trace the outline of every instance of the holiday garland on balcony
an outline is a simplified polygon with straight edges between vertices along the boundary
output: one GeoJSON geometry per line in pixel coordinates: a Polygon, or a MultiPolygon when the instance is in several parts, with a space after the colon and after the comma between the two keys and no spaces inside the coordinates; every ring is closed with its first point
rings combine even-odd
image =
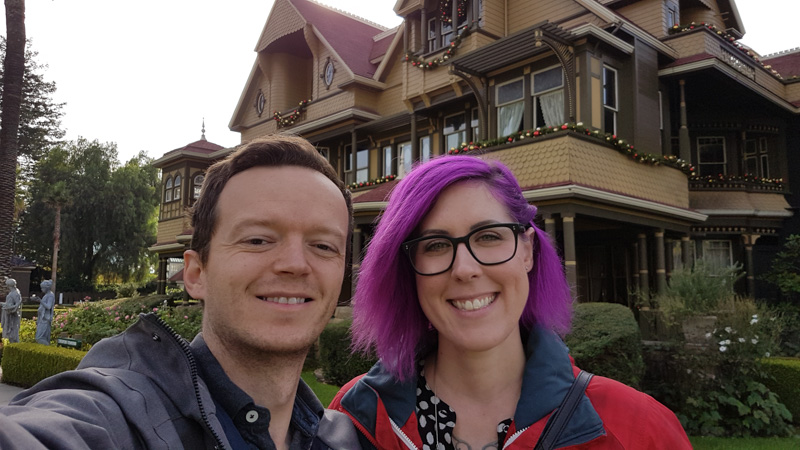
{"type": "Polygon", "coordinates": [[[281,113],[277,111],[273,111],[273,118],[277,123],[278,128],[280,128],[293,125],[299,118],[301,114],[305,111],[311,99],[300,101],[298,108],[293,111],[289,114],[285,116],[281,113]]]}
{"type": "Polygon", "coordinates": [[[404,59],[406,62],[410,62],[412,66],[424,70],[429,69],[433,69],[447,62],[449,59],[454,57],[458,48],[461,44],[463,40],[469,33],[469,28],[464,28],[462,32],[452,41],[442,55],[442,56],[426,61],[413,53],[415,52],[410,51],[406,52],[404,59]]]}
{"type": "Polygon", "coordinates": [[[383,177],[364,182],[356,182],[348,184],[348,189],[353,190],[359,188],[365,187],[372,186],[388,182],[396,179],[398,177],[395,175],[390,175],[383,177]]]}
{"type": "Polygon", "coordinates": [[[460,148],[451,148],[447,154],[452,155],[469,153],[478,150],[499,145],[511,143],[528,139],[535,139],[539,137],[556,133],[573,132],[587,136],[611,146],[620,153],[638,162],[656,166],[661,165],[676,168],[689,175],[694,175],[695,168],[689,163],[672,155],[658,155],[646,153],[634,148],[634,146],[627,143],[616,135],[602,132],[600,130],[584,127],[582,122],[576,123],[566,123],[557,127],[541,127],[531,130],[521,131],[503,138],[477,142],[463,143],[460,148]]]}
{"type": "MultiPolygon", "coordinates": [[[[779,72],[778,72],[769,65],[764,64],[754,52],[737,41],[736,37],[725,31],[718,29],[715,25],[704,22],[697,23],[693,22],[685,25],[674,24],[671,28],[670,33],[675,34],[683,32],[692,31],[696,29],[705,28],[709,30],[725,41],[732,45],[742,53],[747,56],[766,70],[770,74],[779,79],[784,79],[779,72]]],[[[789,78],[794,79],[799,78],[798,76],[793,76],[789,78]]]]}
{"type": "MultiPolygon", "coordinates": [[[[452,23],[452,0],[441,0],[439,4],[439,9],[442,23],[452,23]]],[[[457,0],[457,14],[459,19],[463,19],[466,18],[467,10],[467,0],[457,0]]]]}
{"type": "Polygon", "coordinates": [[[710,186],[722,184],[734,184],[741,183],[763,185],[772,188],[783,189],[783,178],[766,178],[757,176],[752,174],[736,175],[716,174],[718,175],[698,176],[691,176],[689,181],[710,186]]]}

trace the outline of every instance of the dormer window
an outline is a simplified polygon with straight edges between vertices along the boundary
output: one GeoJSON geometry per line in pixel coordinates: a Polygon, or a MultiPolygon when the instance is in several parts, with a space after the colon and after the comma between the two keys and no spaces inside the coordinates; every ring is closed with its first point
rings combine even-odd
{"type": "Polygon", "coordinates": [[[427,21],[427,52],[432,52],[449,46],[452,41],[467,28],[470,22],[472,0],[440,0],[438,9],[432,12],[433,17],[427,21]]]}
{"type": "Polygon", "coordinates": [[[181,196],[181,177],[180,175],[176,175],[174,180],[173,199],[174,200],[180,200],[181,196]]]}
{"type": "Polygon", "coordinates": [[[165,203],[173,201],[172,200],[172,195],[173,181],[171,177],[168,177],[165,184],[164,201],[165,203]]]}

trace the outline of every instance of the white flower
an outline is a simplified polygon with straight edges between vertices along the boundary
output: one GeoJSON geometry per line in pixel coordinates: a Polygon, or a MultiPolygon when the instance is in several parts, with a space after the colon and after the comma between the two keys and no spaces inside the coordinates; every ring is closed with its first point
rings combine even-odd
{"type": "Polygon", "coordinates": [[[743,343],[747,340],[745,338],[741,337],[739,339],[738,337],[738,341],[741,343],[743,343]]]}
{"type": "Polygon", "coordinates": [[[750,325],[752,325],[758,322],[758,319],[757,318],[753,318],[752,320],[751,318],[750,325]]]}
{"type": "Polygon", "coordinates": [[[751,343],[755,345],[756,344],[758,343],[758,339],[753,338],[752,340],[751,338],[751,343]]]}
{"type": "Polygon", "coordinates": [[[757,319],[758,317],[757,313],[756,315],[755,313],[753,316],[752,314],[752,319],[757,319]]]}
{"type": "Polygon", "coordinates": [[[765,357],[770,357],[770,352],[766,352],[765,355],[765,357]]]}
{"type": "Polygon", "coordinates": [[[709,332],[710,333],[706,333],[705,336],[706,339],[710,339],[712,336],[713,335],[709,332]]]}
{"type": "Polygon", "coordinates": [[[730,327],[725,327],[725,331],[728,333],[731,333],[732,332],[732,328],[730,327]]]}
{"type": "Polygon", "coordinates": [[[692,372],[692,370],[691,369],[687,369],[687,374],[691,374],[692,372]]]}
{"type": "Polygon", "coordinates": [[[720,346],[719,349],[720,352],[725,352],[727,349],[727,347],[725,346],[720,346]]]}

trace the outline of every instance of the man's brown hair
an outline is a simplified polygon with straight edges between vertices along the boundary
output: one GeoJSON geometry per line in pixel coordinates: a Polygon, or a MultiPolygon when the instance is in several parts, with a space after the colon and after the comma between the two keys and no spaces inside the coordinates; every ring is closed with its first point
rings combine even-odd
{"type": "Polygon", "coordinates": [[[351,194],[328,161],[305,139],[289,135],[272,135],[253,140],[243,145],[225,158],[212,165],[206,172],[200,195],[190,212],[191,224],[194,229],[190,248],[197,252],[203,265],[208,262],[211,239],[215,231],[217,220],[217,204],[221,193],[227,183],[234,175],[255,167],[271,167],[290,166],[305,167],[321,173],[333,182],[342,193],[347,206],[349,219],[345,261],[349,263],[353,228],[353,214],[351,194]]]}

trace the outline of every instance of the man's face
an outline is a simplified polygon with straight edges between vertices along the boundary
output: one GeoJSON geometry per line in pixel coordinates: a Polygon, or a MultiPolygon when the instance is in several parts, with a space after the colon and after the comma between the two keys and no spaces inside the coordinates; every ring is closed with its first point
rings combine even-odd
{"type": "Polygon", "coordinates": [[[203,324],[204,337],[211,347],[213,341],[222,348],[249,353],[274,352],[305,352],[321,332],[335,308],[343,281],[349,217],[344,198],[336,186],[322,174],[307,168],[283,166],[251,168],[232,177],[221,192],[216,209],[217,226],[210,242],[208,262],[202,265],[196,252],[185,252],[185,281],[189,294],[205,301],[203,324]]]}

